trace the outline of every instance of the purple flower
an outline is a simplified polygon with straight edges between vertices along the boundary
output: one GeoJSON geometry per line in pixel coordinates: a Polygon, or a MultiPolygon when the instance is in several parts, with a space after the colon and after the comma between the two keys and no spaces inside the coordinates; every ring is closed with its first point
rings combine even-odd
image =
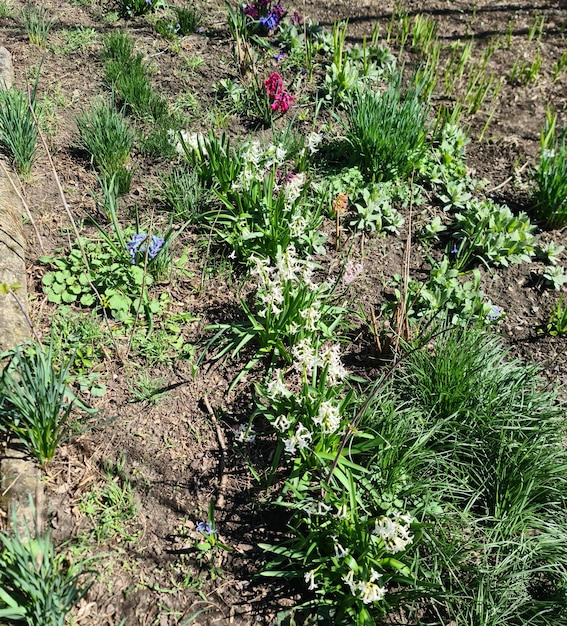
{"type": "Polygon", "coordinates": [[[302,18],[300,14],[296,11],[295,11],[291,18],[291,23],[294,25],[301,25],[302,23],[302,18]]]}
{"type": "Polygon", "coordinates": [[[457,243],[453,243],[453,246],[451,250],[451,254],[452,254],[456,255],[458,252],[458,248],[456,244],[457,243]]]}
{"type": "Polygon", "coordinates": [[[196,530],[201,533],[206,535],[210,535],[216,533],[216,530],[212,528],[212,523],[208,521],[204,522],[198,522],[196,525],[196,530]]]}
{"type": "Polygon", "coordinates": [[[257,19],[259,14],[258,10],[254,4],[250,3],[242,8],[243,14],[247,15],[253,19],[257,19]]]}
{"type": "Polygon", "coordinates": [[[277,55],[273,55],[272,57],[273,59],[278,61],[284,58],[285,56],[285,55],[284,51],[280,51],[277,55]]]}

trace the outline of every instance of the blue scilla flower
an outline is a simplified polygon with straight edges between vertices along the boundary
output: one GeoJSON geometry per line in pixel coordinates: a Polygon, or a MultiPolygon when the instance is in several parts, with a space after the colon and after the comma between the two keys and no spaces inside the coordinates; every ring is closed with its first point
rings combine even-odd
{"type": "Polygon", "coordinates": [[[266,28],[266,30],[271,31],[278,25],[279,21],[279,16],[274,13],[270,13],[267,17],[260,17],[259,20],[260,24],[266,28]]]}
{"type": "MultiPolygon", "coordinates": [[[[137,255],[144,255],[146,252],[146,246],[142,244],[147,241],[148,235],[144,233],[135,233],[127,244],[126,248],[130,256],[132,264],[135,264],[137,259],[137,255]]],[[[151,259],[155,258],[164,245],[164,239],[155,235],[152,235],[147,250],[147,256],[151,259]]]]}
{"type": "Polygon", "coordinates": [[[213,528],[211,522],[207,521],[205,522],[198,522],[196,525],[196,530],[201,533],[206,535],[210,535],[215,533],[216,532],[213,528]]]}

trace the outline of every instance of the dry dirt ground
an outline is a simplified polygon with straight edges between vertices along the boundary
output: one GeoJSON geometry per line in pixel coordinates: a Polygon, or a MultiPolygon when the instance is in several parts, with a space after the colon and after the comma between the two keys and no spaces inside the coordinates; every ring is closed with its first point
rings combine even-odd
{"type": "MultiPolygon", "coordinates": [[[[75,554],[88,548],[95,556],[96,581],[77,613],[75,623],[99,626],[146,624],[175,625],[200,612],[193,624],[275,624],[277,612],[300,599],[302,591],[252,578],[263,555],[256,545],[284,532],[277,515],[261,506],[259,488],[248,465],[260,468],[269,460],[270,442],[265,440],[246,447],[235,446],[233,429],[247,418],[250,403],[249,388],[227,397],[231,373],[218,364],[205,361],[194,379],[190,362],[155,365],[145,371],[151,380],[162,380],[163,395],[150,401],[136,401],[131,382],[139,380],[141,363],[129,358],[117,359],[110,344],[103,348],[108,355],[94,363],[109,391],[93,403],[111,423],[87,432],[61,448],[45,476],[50,528],[57,543],[73,539],[75,554]],[[80,505],[88,494],[110,482],[119,490],[129,485],[133,492],[135,515],[124,523],[123,533],[94,541],[93,520],[80,505]],[[205,519],[211,498],[217,498],[216,522],[220,541],[231,547],[199,562],[192,551],[196,538],[195,523],[205,519]]],[[[195,131],[207,124],[206,112],[215,105],[213,84],[223,78],[235,78],[231,42],[222,4],[202,2],[205,32],[186,37],[176,52],[143,19],[107,21],[109,7],[101,0],[73,2],[46,0],[45,5],[55,19],[46,51],[30,44],[17,17],[0,17],[0,43],[12,52],[18,87],[26,87],[42,65],[37,97],[51,102],[47,141],[75,220],[80,224],[97,211],[89,191],[97,186],[88,162],[75,146],[75,118],[94,96],[105,92],[100,55],[102,36],[116,28],[127,30],[156,70],[151,81],[172,101],[182,93],[192,93],[198,105],[190,113],[195,131]],[[98,35],[86,49],[60,53],[64,28],[93,28],[98,35]],[[188,71],[193,58],[204,60],[200,66],[188,71]]],[[[468,163],[473,176],[490,180],[488,195],[518,211],[529,210],[528,173],[539,150],[539,136],[548,104],[558,112],[560,121],[567,122],[567,75],[552,82],[552,66],[566,49],[567,8],[560,0],[455,1],[427,0],[420,2],[401,1],[401,5],[410,15],[423,14],[435,19],[443,46],[473,37],[479,52],[496,36],[510,33],[510,46],[499,49],[489,61],[496,76],[507,76],[518,57],[529,59],[539,45],[543,62],[538,81],[527,86],[503,84],[492,121],[481,143],[474,140],[468,147],[468,163]],[[537,43],[526,38],[537,15],[544,18],[543,34],[537,43]]],[[[508,314],[498,328],[515,354],[543,363],[552,384],[567,383],[567,338],[539,334],[558,298],[558,292],[541,289],[538,279],[543,267],[535,262],[485,274],[483,289],[508,314]]],[[[32,295],[31,314],[40,332],[47,333],[52,309],[42,293],[40,279],[46,268],[38,262],[40,255],[67,244],[70,231],[44,150],[39,151],[31,180],[23,186],[39,237],[28,223],[29,288],[32,295]]],[[[192,250],[184,278],[162,288],[169,289],[179,311],[190,311],[198,320],[184,327],[184,342],[202,345],[204,326],[212,320],[225,319],[238,302],[234,286],[239,277],[203,267],[197,234],[188,228],[178,243],[192,250]]],[[[307,0],[288,7],[330,29],[335,19],[349,19],[348,42],[359,42],[371,34],[376,21],[384,38],[394,10],[393,2],[329,1],[307,0]]],[[[366,245],[365,272],[356,294],[364,308],[378,307],[387,295],[386,279],[401,270],[404,233],[398,238],[368,240],[366,245]]],[[[135,208],[154,210],[153,188],[169,164],[135,155],[133,188],[123,202],[125,216],[135,208]]],[[[474,139],[482,132],[489,110],[469,119],[469,132],[474,139]]],[[[416,246],[410,265],[413,276],[423,271],[423,255],[416,246]]],[[[249,132],[237,117],[229,122],[230,133],[242,136],[249,132]]],[[[541,235],[567,247],[566,230],[541,235]]],[[[22,5],[13,0],[14,16],[22,5]]],[[[417,60],[406,54],[407,64],[417,60]]],[[[567,266],[567,253],[560,258],[567,266]]]]}

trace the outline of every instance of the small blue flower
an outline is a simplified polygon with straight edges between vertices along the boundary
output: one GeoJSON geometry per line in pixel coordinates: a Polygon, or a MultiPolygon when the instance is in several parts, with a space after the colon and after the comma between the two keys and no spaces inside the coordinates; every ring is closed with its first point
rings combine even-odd
{"type": "Polygon", "coordinates": [[[456,255],[458,252],[458,248],[456,244],[457,243],[453,243],[453,246],[451,250],[451,254],[456,255]]]}
{"type": "Polygon", "coordinates": [[[259,20],[260,24],[266,28],[266,30],[271,31],[275,29],[279,22],[279,17],[276,13],[271,13],[265,17],[260,17],[259,20]]]}
{"type": "Polygon", "coordinates": [[[210,535],[215,533],[217,531],[212,527],[212,523],[208,521],[204,522],[198,522],[196,525],[196,530],[201,533],[206,535],[210,535]]]}
{"type": "Polygon", "coordinates": [[[285,56],[285,55],[284,51],[281,51],[277,54],[272,56],[273,59],[278,61],[283,59],[285,56]]]}
{"type": "Polygon", "coordinates": [[[493,321],[497,319],[501,314],[503,310],[499,307],[495,305],[493,305],[489,313],[488,312],[488,317],[489,321],[493,321]]]}

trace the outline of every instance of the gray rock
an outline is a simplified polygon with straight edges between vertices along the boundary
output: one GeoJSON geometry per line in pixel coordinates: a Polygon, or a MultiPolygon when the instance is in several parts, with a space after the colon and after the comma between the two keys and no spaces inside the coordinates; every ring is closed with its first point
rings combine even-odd
{"type": "Polygon", "coordinates": [[[4,47],[0,47],[0,88],[8,89],[12,87],[14,82],[14,72],[13,68],[11,55],[9,51],[4,47]]]}

